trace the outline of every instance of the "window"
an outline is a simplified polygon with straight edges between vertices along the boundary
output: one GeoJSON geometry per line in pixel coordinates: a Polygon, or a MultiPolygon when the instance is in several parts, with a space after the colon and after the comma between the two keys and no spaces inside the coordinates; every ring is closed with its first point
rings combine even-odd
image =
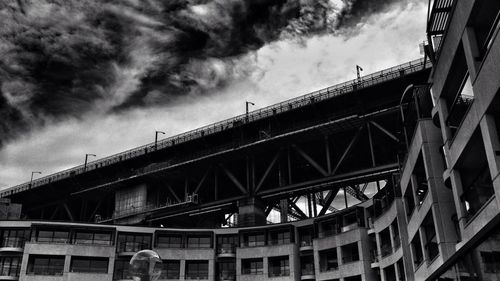
{"type": "Polygon", "coordinates": [[[217,236],[217,250],[219,254],[231,253],[235,253],[235,248],[237,244],[237,236],[231,235],[226,235],[222,236],[217,236]]]}
{"type": "Polygon", "coordinates": [[[164,260],[162,266],[162,270],[161,274],[160,279],[179,279],[180,273],[180,261],[178,260],[164,260]]]}
{"type": "Polygon", "coordinates": [[[320,262],[320,272],[323,272],[330,271],[338,269],[338,260],[336,247],[332,249],[324,250],[319,252],[320,262]]]}
{"type": "Polygon", "coordinates": [[[342,253],[342,257],[343,263],[347,263],[357,261],[359,260],[359,255],[358,244],[357,242],[346,245],[342,246],[341,247],[342,253]]]}
{"type": "Polygon", "coordinates": [[[30,231],[28,230],[30,229],[5,229],[3,230],[2,231],[2,236],[1,247],[23,248],[24,246],[25,241],[28,240],[30,231]]]}
{"type": "Polygon", "coordinates": [[[416,163],[413,174],[415,179],[416,187],[416,194],[417,202],[419,206],[423,204],[423,202],[425,199],[428,192],[428,185],[427,176],[423,160],[422,152],[421,152],[416,163]]]}
{"type": "Polygon", "coordinates": [[[413,256],[414,267],[415,271],[420,265],[423,261],[423,255],[419,233],[417,232],[411,243],[411,245],[413,256]]]}
{"type": "Polygon", "coordinates": [[[115,260],[113,278],[113,280],[132,279],[132,278],[129,273],[129,264],[130,258],[120,258],[115,260]]]}
{"type": "Polygon", "coordinates": [[[112,245],[112,233],[99,232],[81,231],[77,231],[74,235],[74,243],[77,244],[103,245],[112,245]]]}
{"type": "Polygon", "coordinates": [[[157,247],[160,248],[183,248],[182,237],[182,235],[178,234],[167,234],[169,235],[164,235],[158,236],[157,241],[157,247]]]}
{"type": "Polygon", "coordinates": [[[404,281],[406,280],[406,276],[405,272],[403,259],[400,259],[397,263],[399,278],[398,280],[400,281],[404,281]]]}
{"type": "Polygon", "coordinates": [[[236,278],[236,266],[234,261],[222,261],[218,263],[218,270],[219,280],[235,280],[236,278]]]}
{"type": "Polygon", "coordinates": [[[21,262],[21,257],[19,256],[11,257],[7,256],[3,256],[1,257],[0,258],[0,276],[3,276],[18,277],[20,272],[21,262]]]}
{"type": "Polygon", "coordinates": [[[287,256],[281,256],[279,257],[271,257],[268,259],[269,265],[268,273],[269,277],[289,276],[290,275],[289,262],[289,257],[287,256]]]}
{"type": "Polygon", "coordinates": [[[405,192],[404,198],[405,200],[405,206],[407,217],[411,216],[415,207],[415,205],[413,193],[413,186],[411,182],[411,180],[405,192]]]}
{"type": "Polygon", "coordinates": [[[271,231],[269,235],[270,237],[270,244],[273,245],[289,244],[291,241],[290,235],[290,231],[288,230],[284,230],[286,231],[280,230],[282,231],[271,231]]]}
{"type": "Polygon", "coordinates": [[[388,255],[392,254],[392,247],[390,237],[390,231],[389,226],[379,233],[379,234],[381,246],[380,244],[381,254],[381,256],[384,257],[388,255]]]}
{"type": "Polygon", "coordinates": [[[391,227],[393,231],[393,247],[395,250],[399,248],[401,244],[401,242],[399,234],[398,218],[396,217],[392,224],[391,223],[391,227]]]}
{"type": "Polygon", "coordinates": [[[433,219],[432,214],[432,210],[431,210],[424,220],[422,224],[423,229],[425,234],[425,242],[424,247],[428,257],[431,262],[439,253],[439,250],[437,242],[437,238],[433,219]]]}
{"type": "Polygon", "coordinates": [[[492,251],[490,252],[486,251],[482,251],[480,252],[482,261],[484,264],[484,271],[488,273],[500,273],[500,251],[492,251]]]}
{"type": "Polygon", "coordinates": [[[340,233],[340,226],[337,222],[337,218],[336,217],[322,223],[321,224],[320,237],[325,237],[330,236],[335,234],[340,233]]]}
{"type": "Polygon", "coordinates": [[[188,236],[187,241],[187,248],[211,248],[211,237],[210,235],[206,235],[200,236],[202,235],[198,236],[188,236]]]}
{"type": "Polygon", "coordinates": [[[243,239],[243,245],[241,246],[251,247],[260,246],[264,246],[265,244],[265,237],[264,233],[247,233],[249,234],[244,234],[243,239]]]}
{"type": "Polygon", "coordinates": [[[187,261],[186,262],[186,279],[208,279],[208,261],[189,260],[187,261]]]}
{"type": "Polygon", "coordinates": [[[471,16],[471,20],[470,24],[474,30],[477,43],[480,53],[480,57],[482,57],[490,47],[492,42],[492,39],[494,32],[498,27],[500,16],[500,1],[486,1],[476,1],[476,3],[471,16]]]}
{"type": "Polygon", "coordinates": [[[38,230],[37,233],[36,237],[36,241],[42,243],[67,243],[69,239],[69,232],[65,230],[38,230]]]}
{"type": "Polygon", "coordinates": [[[242,259],[242,274],[245,275],[258,275],[263,274],[263,260],[262,258],[259,258],[255,259],[242,259]]]}
{"type": "Polygon", "coordinates": [[[482,136],[479,128],[477,128],[463,152],[460,162],[457,164],[460,175],[463,191],[461,198],[466,214],[468,220],[475,215],[488,201],[494,194],[494,189],[488,164],[482,136]]]}
{"type": "Polygon", "coordinates": [[[118,233],[118,245],[117,252],[136,252],[141,250],[150,248],[151,242],[151,235],[147,234],[132,234],[118,233]]]}
{"type": "Polygon", "coordinates": [[[37,255],[33,255],[29,257],[27,272],[27,274],[38,275],[63,275],[64,266],[65,260],[65,256],[53,256],[37,255]]]}
{"type": "Polygon", "coordinates": [[[299,230],[299,234],[300,246],[302,247],[307,246],[311,246],[313,240],[312,229],[306,228],[307,229],[303,229],[299,230]]]}
{"type": "Polygon", "coordinates": [[[302,276],[307,275],[313,275],[315,274],[314,265],[314,257],[311,255],[307,256],[301,256],[300,258],[301,270],[301,274],[302,276]]]}
{"type": "Polygon", "coordinates": [[[86,257],[72,257],[70,267],[70,272],[85,273],[108,273],[108,266],[109,260],[108,258],[86,257]]]}

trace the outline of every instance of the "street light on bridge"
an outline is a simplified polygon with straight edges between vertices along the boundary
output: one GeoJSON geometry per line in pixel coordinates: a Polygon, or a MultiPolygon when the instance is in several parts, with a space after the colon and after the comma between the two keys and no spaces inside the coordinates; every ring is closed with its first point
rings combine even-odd
{"type": "Polygon", "coordinates": [[[86,169],[88,161],[88,157],[91,156],[96,157],[96,155],[94,154],[86,154],[85,157],[84,167],[84,171],[86,171],[86,169]]]}
{"type": "Polygon", "coordinates": [[[42,172],[38,171],[32,171],[31,174],[30,184],[30,188],[32,187],[32,183],[34,175],[35,174],[42,174],[42,172]]]}
{"type": "Polygon", "coordinates": [[[154,146],[156,151],[157,149],[158,136],[159,132],[161,134],[165,134],[165,132],[161,131],[155,131],[155,144],[154,146]]]}
{"type": "Polygon", "coordinates": [[[248,121],[249,108],[249,105],[255,106],[255,103],[248,101],[246,101],[246,109],[245,118],[248,123],[249,119],[248,121]]]}

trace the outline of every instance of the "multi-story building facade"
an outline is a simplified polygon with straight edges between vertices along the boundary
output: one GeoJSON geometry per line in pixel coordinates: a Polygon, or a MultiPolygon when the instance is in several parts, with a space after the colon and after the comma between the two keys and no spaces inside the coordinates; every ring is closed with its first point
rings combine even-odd
{"type": "MultiPolygon", "coordinates": [[[[239,211],[244,213],[244,225],[222,228],[204,227],[188,229],[157,226],[137,226],[136,220],[123,220],[119,217],[98,223],[59,222],[40,220],[6,220],[0,222],[0,280],[131,280],[127,265],[132,255],[141,249],[154,249],[163,259],[161,280],[310,280],[337,281],[454,280],[500,280],[500,110],[499,106],[500,76],[500,0],[436,0],[429,3],[428,42],[425,46],[426,56],[433,66],[427,83],[403,85],[407,88],[399,93],[400,136],[395,135],[376,122],[370,124],[385,132],[385,137],[402,140],[398,168],[391,171],[382,187],[375,173],[369,175],[377,181],[365,184],[378,185],[375,194],[368,198],[355,188],[351,189],[361,203],[348,206],[347,197],[348,189],[344,186],[345,208],[326,213],[339,188],[324,198],[309,197],[309,219],[297,206],[286,199],[262,209],[258,198],[245,205],[238,201],[239,211]],[[264,225],[260,223],[276,205],[286,215],[289,205],[300,219],[289,223],[284,215],[281,223],[264,225]],[[320,212],[316,215],[319,202],[328,202],[320,212]]],[[[298,148],[299,154],[308,161],[300,169],[317,169],[323,176],[331,177],[345,158],[355,141],[356,136],[335,166],[326,156],[327,169],[317,162],[317,151],[312,157],[298,148]]],[[[253,182],[255,195],[276,162],[286,164],[277,154],[263,172],[260,183],[250,179],[251,173],[247,173],[247,185],[253,182]]],[[[290,168],[286,174],[278,167],[277,180],[279,186],[292,183],[290,168]]],[[[306,178],[308,185],[296,185],[295,189],[322,188],[314,179],[306,178]]],[[[246,188],[225,168],[226,175],[244,192],[246,188]]],[[[368,134],[372,165],[376,166],[371,132],[368,134]]],[[[262,197],[270,197],[271,192],[286,193],[294,190],[282,188],[277,190],[267,190],[262,197]]],[[[128,216],[128,204],[122,204],[114,209],[128,216]]],[[[64,202],[62,209],[73,220],[72,213],[64,202]]],[[[363,112],[364,120],[376,114],[363,112]]],[[[207,207],[196,211],[200,213],[213,211],[207,207]]],[[[18,192],[30,192],[31,184],[18,192]]],[[[388,109],[377,108],[377,114],[388,109]]],[[[196,190],[200,190],[205,175],[196,190]]],[[[342,182],[343,177],[331,178],[342,182]]],[[[147,190],[138,186],[140,192],[147,190]]],[[[7,191],[5,197],[13,195],[7,191]]]]}

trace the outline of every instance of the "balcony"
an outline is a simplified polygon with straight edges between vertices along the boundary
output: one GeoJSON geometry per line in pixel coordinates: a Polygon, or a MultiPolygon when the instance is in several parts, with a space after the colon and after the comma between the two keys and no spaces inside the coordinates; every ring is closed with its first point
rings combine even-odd
{"type": "Polygon", "coordinates": [[[309,241],[300,241],[300,246],[299,250],[302,251],[309,251],[313,250],[313,244],[312,240],[307,240],[309,241]]]}
{"type": "Polygon", "coordinates": [[[219,279],[217,280],[224,281],[232,281],[236,280],[236,272],[234,271],[221,271],[219,275],[219,279]]]}
{"type": "Polygon", "coordinates": [[[26,239],[22,237],[4,237],[1,244],[0,251],[11,252],[23,252],[24,245],[26,241],[26,239]]]}
{"type": "Polygon", "coordinates": [[[234,258],[236,255],[236,246],[232,244],[221,244],[223,245],[219,245],[217,251],[217,256],[220,258],[234,258]]]}

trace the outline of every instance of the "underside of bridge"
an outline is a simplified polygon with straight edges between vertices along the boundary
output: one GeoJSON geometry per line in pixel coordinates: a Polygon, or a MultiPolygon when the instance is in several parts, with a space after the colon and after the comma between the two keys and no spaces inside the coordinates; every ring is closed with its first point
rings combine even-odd
{"type": "Polygon", "coordinates": [[[407,152],[400,115],[400,103],[403,92],[411,84],[425,84],[431,68],[420,66],[419,70],[394,72],[392,78],[376,83],[366,84],[353,82],[349,90],[324,100],[310,96],[303,99],[300,106],[288,105],[288,110],[274,109],[271,115],[253,120],[247,116],[233,122],[226,128],[179,143],[172,142],[169,146],[148,148],[138,156],[128,158],[109,165],[90,164],[87,171],[57,180],[50,180],[36,187],[2,196],[24,205],[23,214],[26,218],[123,224],[177,227],[216,227],[235,224],[246,226],[318,217],[369,199],[380,189],[395,187],[400,164],[407,152]]]}

